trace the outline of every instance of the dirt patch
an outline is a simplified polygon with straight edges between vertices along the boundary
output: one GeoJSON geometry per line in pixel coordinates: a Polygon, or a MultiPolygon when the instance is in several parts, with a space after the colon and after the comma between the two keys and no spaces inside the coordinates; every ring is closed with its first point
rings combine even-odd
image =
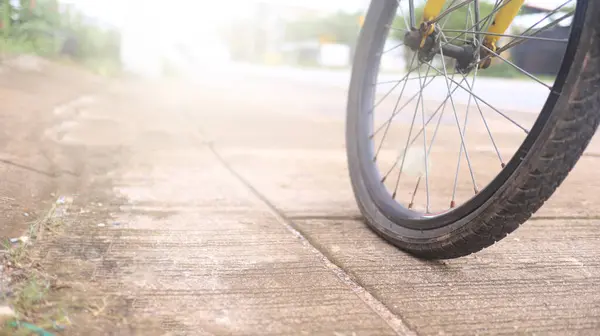
{"type": "MultiPolygon", "coordinates": [[[[134,315],[135,295],[123,291],[123,286],[106,281],[108,277],[132,263],[126,256],[113,261],[105,259],[113,243],[120,241],[121,230],[109,230],[120,225],[112,216],[126,203],[114,194],[111,173],[123,164],[127,164],[131,154],[128,148],[116,143],[95,146],[83,145],[68,140],[64,126],[89,112],[85,104],[100,104],[95,99],[96,95],[90,95],[54,110],[48,122],[39,128],[48,165],[43,167],[49,174],[43,174],[48,196],[44,203],[45,211],[66,202],[68,207],[61,210],[59,220],[44,221],[42,239],[33,241],[24,259],[9,273],[19,275],[10,280],[10,288],[14,293],[8,300],[9,304],[17,310],[18,318],[60,335],[164,335],[165,321],[157,321],[134,315]]],[[[101,100],[119,104],[119,95],[106,97],[114,87],[112,86],[99,95],[101,100]]],[[[23,231],[16,230],[15,236],[21,235],[23,231]]],[[[14,265],[9,259],[4,263],[14,265]]],[[[40,209],[40,219],[44,216],[40,209]]],[[[25,222],[23,228],[31,224],[25,222]]],[[[170,321],[169,326],[176,322],[170,321]]]]}
{"type": "Polygon", "coordinates": [[[0,173],[2,177],[0,184],[0,218],[4,224],[0,228],[0,240],[19,236],[29,225],[43,214],[50,206],[55,197],[53,193],[57,186],[57,178],[64,173],[51,159],[53,147],[44,136],[44,132],[54,121],[54,108],[83,94],[98,90],[105,84],[103,80],[70,68],[41,61],[36,62],[29,58],[22,62],[3,62],[1,66],[0,87],[0,122],[3,126],[0,130],[0,173]]]}
{"type": "Polygon", "coordinates": [[[106,276],[132,263],[125,256],[117,262],[104,259],[114,242],[118,241],[123,230],[107,230],[107,226],[117,229],[120,224],[113,216],[126,201],[114,194],[112,180],[108,173],[127,161],[130,155],[127,150],[118,146],[90,147],[73,145],[61,147],[55,160],[58,164],[67,165],[78,173],[74,175],[63,174],[58,179],[60,186],[57,192],[74,200],[63,219],[63,229],[55,232],[41,242],[35,251],[35,257],[42,269],[59,281],[61,290],[54,293],[52,300],[65,303],[69,308],[64,310],[70,325],[59,334],[67,335],[163,335],[161,322],[134,316],[132,309],[135,303],[135,296],[120,291],[121,286],[105,282],[106,276]]]}
{"type": "MultiPolygon", "coordinates": [[[[0,305],[9,305],[15,312],[19,325],[0,327],[0,335],[32,335],[34,325],[59,334],[79,335],[110,334],[110,330],[124,330],[128,318],[127,309],[131,305],[123,295],[103,292],[100,286],[90,286],[89,275],[93,275],[95,267],[91,263],[101,250],[109,247],[110,238],[106,239],[106,244],[95,245],[80,251],[71,251],[74,244],[61,238],[60,234],[66,227],[75,226],[72,221],[86,219],[95,226],[98,221],[106,221],[109,216],[108,211],[90,210],[90,205],[104,202],[102,195],[95,194],[88,197],[78,197],[77,192],[95,183],[87,179],[90,169],[103,169],[118,162],[118,153],[111,149],[102,153],[92,152],[84,148],[69,148],[59,145],[54,137],[61,137],[55,126],[79,111],[77,98],[107,89],[107,81],[73,68],[33,58],[0,62],[0,120],[3,126],[0,130],[0,218],[4,224],[0,228],[0,238],[5,244],[0,260],[0,305]],[[102,164],[89,165],[83,164],[95,157],[102,164]],[[63,255],[80,256],[66,261],[63,255]],[[26,237],[20,240],[14,237],[26,237]]],[[[76,225],[82,229],[81,240],[96,236],[86,225],[76,225]]]]}

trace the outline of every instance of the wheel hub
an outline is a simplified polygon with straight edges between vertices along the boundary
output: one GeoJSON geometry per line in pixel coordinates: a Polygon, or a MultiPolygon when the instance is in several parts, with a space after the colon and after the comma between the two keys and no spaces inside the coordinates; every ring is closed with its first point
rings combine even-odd
{"type": "Polygon", "coordinates": [[[468,43],[461,46],[448,43],[444,44],[440,48],[438,43],[436,43],[439,37],[439,32],[436,26],[428,23],[423,23],[419,29],[412,30],[406,33],[404,37],[404,44],[413,51],[418,53],[419,62],[427,63],[431,61],[436,54],[442,54],[446,57],[452,58],[456,60],[456,70],[461,73],[469,73],[475,67],[477,58],[476,50],[474,43],[468,43]]]}

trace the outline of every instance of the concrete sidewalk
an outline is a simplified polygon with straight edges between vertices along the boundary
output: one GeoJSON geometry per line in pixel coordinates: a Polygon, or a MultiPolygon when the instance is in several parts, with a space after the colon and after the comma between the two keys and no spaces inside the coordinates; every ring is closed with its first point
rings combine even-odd
{"type": "Polygon", "coordinates": [[[421,262],[381,241],[360,222],[347,175],[344,150],[343,126],[344,90],[300,87],[285,81],[248,82],[241,78],[223,85],[193,84],[183,82],[129,83],[116,88],[74,117],[60,143],[84,161],[81,209],[77,225],[70,228],[67,235],[47,246],[48,263],[78,264],[80,268],[69,273],[73,280],[90,282],[128,300],[121,312],[126,318],[143,317],[159,321],[163,330],[138,327],[148,335],[162,335],[166,330],[176,335],[328,335],[551,334],[595,334],[600,328],[600,230],[595,193],[600,181],[588,178],[595,171],[596,157],[585,157],[552,201],[531,221],[501,243],[481,253],[458,260],[439,262],[421,262]]]}

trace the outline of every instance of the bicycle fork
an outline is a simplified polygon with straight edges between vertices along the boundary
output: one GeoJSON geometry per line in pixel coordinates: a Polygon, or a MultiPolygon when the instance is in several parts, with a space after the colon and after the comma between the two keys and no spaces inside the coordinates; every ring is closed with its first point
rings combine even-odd
{"type": "MultiPolygon", "coordinates": [[[[416,26],[416,20],[414,12],[414,0],[409,0],[411,32],[407,33],[407,45],[416,50],[426,47],[428,37],[432,35],[436,30],[436,23],[442,18],[450,13],[454,10],[471,3],[475,1],[475,7],[474,16],[475,22],[474,31],[479,33],[481,22],[478,4],[479,0],[465,0],[441,12],[447,0],[427,0],[423,12],[419,27],[416,26]],[[418,32],[418,37],[413,33],[413,36],[409,36],[412,32],[418,32]],[[415,38],[419,39],[418,43],[415,38]]],[[[525,0],[502,0],[502,2],[494,11],[492,20],[486,32],[481,34],[477,39],[485,48],[481,49],[483,56],[493,55],[497,49],[497,43],[501,36],[505,33],[524,4],[525,0]]],[[[472,62],[472,54],[473,50],[449,44],[447,44],[441,48],[444,55],[457,59],[458,62],[464,66],[468,63],[472,62]]],[[[478,67],[485,69],[491,64],[491,57],[483,57],[484,61],[478,67]]]]}

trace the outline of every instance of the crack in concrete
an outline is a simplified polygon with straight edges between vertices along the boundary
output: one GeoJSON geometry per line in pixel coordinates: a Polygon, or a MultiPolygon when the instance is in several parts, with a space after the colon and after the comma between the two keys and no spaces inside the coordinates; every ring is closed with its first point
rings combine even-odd
{"type": "Polygon", "coordinates": [[[399,335],[415,336],[418,334],[409,327],[407,323],[400,317],[393,313],[389,308],[366,289],[352,278],[344,269],[332,261],[327,254],[319,249],[305,236],[301,232],[296,226],[293,221],[280,210],[265,196],[261,193],[246,179],[242,176],[221,156],[212,143],[205,143],[220,163],[260,201],[279,222],[317,256],[321,259],[326,267],[335,274],[338,279],[347,286],[372,310],[399,335]]]}
{"type": "Polygon", "coordinates": [[[9,160],[4,159],[0,159],[0,163],[22,169],[31,172],[53,178],[59,177],[63,175],[68,175],[78,177],[79,175],[73,172],[62,170],[54,173],[46,171],[41,170],[33,167],[22,164],[17,163],[9,160]]]}

